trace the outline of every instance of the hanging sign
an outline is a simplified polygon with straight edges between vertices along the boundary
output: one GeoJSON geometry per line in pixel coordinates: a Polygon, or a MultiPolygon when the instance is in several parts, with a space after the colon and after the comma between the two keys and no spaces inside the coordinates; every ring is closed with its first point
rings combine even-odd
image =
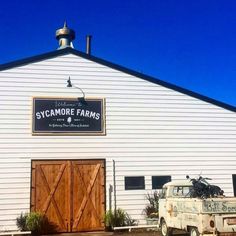
{"type": "Polygon", "coordinates": [[[94,99],[60,98],[33,98],[32,134],[76,134],[78,135],[83,134],[104,134],[104,99],[94,99]]]}

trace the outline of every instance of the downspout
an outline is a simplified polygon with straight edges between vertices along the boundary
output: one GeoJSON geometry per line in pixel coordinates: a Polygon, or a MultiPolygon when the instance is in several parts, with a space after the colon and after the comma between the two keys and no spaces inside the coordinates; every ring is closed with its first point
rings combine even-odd
{"type": "Polygon", "coordinates": [[[114,196],[114,206],[115,218],[116,220],[116,207],[117,209],[116,200],[116,172],[114,171],[116,171],[115,167],[116,169],[115,162],[113,159],[113,184],[114,190],[113,188],[114,196]]]}

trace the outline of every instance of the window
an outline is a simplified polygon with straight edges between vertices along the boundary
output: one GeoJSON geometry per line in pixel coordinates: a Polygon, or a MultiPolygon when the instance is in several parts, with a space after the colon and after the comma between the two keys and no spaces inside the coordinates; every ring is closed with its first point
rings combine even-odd
{"type": "Polygon", "coordinates": [[[167,188],[163,188],[160,193],[160,198],[162,199],[166,198],[167,188]]]}
{"type": "Polygon", "coordinates": [[[131,177],[125,177],[125,190],[134,190],[145,189],[145,183],[144,176],[133,176],[131,177]]]}
{"type": "Polygon", "coordinates": [[[192,186],[175,186],[173,189],[173,196],[178,197],[190,197],[190,193],[192,188],[192,186]]]}
{"type": "Polygon", "coordinates": [[[152,176],[152,189],[161,189],[164,184],[171,181],[171,176],[152,176]]]}

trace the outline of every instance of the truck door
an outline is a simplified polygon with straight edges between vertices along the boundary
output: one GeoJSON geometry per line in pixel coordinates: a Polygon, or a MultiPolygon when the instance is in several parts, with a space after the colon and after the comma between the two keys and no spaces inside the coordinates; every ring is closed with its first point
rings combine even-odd
{"type": "Polygon", "coordinates": [[[167,197],[166,199],[167,195],[167,188],[163,188],[160,195],[159,204],[159,220],[162,216],[165,220],[166,218],[166,209],[167,197]]]}

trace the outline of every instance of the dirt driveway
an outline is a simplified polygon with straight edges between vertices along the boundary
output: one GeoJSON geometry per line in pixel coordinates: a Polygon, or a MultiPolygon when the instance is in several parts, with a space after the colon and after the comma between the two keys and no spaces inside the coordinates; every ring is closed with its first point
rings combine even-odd
{"type": "Polygon", "coordinates": [[[113,236],[160,236],[160,232],[159,231],[141,230],[133,230],[130,232],[126,231],[122,232],[114,232],[113,236]]]}
{"type": "MultiPolygon", "coordinates": [[[[113,236],[161,236],[160,231],[154,230],[133,230],[130,232],[126,231],[120,232],[115,232],[114,231],[113,236]]],[[[173,235],[180,236],[187,236],[189,235],[181,231],[175,230],[173,233],[173,235]]]]}
{"type": "MultiPolygon", "coordinates": [[[[60,234],[42,235],[43,236],[161,236],[160,231],[155,230],[139,229],[133,229],[131,232],[125,231],[106,232],[102,231],[98,232],[76,233],[64,233],[60,234]]],[[[188,236],[188,234],[184,234],[183,232],[179,231],[174,231],[173,234],[175,236],[188,236]]]]}

